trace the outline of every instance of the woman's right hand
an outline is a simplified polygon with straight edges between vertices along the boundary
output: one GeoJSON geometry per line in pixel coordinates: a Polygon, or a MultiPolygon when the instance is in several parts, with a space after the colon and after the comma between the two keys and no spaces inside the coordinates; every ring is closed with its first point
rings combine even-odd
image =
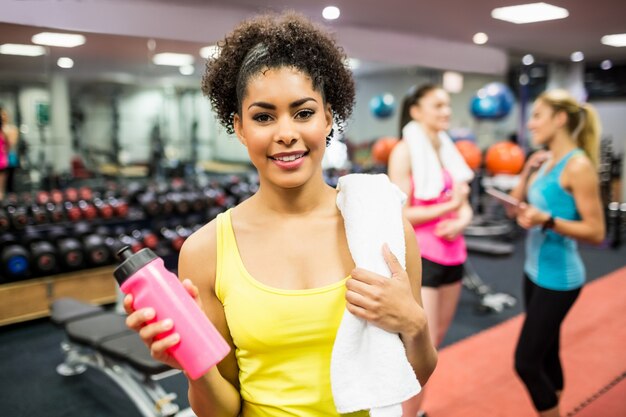
{"type": "Polygon", "coordinates": [[[551,153],[546,150],[538,150],[531,155],[527,160],[523,169],[524,173],[527,174],[536,169],[540,167],[545,161],[551,157],[551,153]]]}
{"type": "Polygon", "coordinates": [[[454,204],[456,209],[460,208],[467,199],[470,191],[470,188],[468,184],[464,182],[459,183],[455,184],[452,191],[452,195],[451,200],[454,204]]]}
{"type": "MultiPolygon", "coordinates": [[[[169,318],[154,322],[150,321],[154,319],[156,313],[154,309],[150,307],[143,308],[138,310],[133,310],[133,295],[127,294],[124,298],[123,303],[125,310],[128,315],[126,319],[126,325],[133,330],[137,332],[150,351],[152,357],[156,360],[176,369],[182,369],[182,367],[178,362],[167,350],[180,342],[180,335],[174,332],[161,338],[158,337],[163,333],[170,331],[174,326],[173,321],[169,318]]],[[[185,279],[182,283],[184,287],[202,309],[202,305],[198,289],[189,279],[185,279]]]]}

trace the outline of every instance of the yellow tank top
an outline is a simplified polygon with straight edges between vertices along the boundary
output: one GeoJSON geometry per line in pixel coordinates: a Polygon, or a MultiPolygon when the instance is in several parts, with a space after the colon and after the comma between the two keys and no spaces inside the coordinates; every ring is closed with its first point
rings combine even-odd
{"type": "MultiPolygon", "coordinates": [[[[224,307],[226,319],[236,348],[235,353],[239,369],[240,388],[242,399],[242,417],[270,417],[293,416],[305,417],[338,416],[333,400],[330,383],[330,361],[333,344],[345,307],[345,279],[319,288],[300,290],[287,290],[270,287],[256,280],[248,273],[241,259],[232,226],[230,210],[217,216],[217,235],[216,294],[224,307]]],[[[368,412],[360,412],[349,416],[367,416],[368,412]]]]}

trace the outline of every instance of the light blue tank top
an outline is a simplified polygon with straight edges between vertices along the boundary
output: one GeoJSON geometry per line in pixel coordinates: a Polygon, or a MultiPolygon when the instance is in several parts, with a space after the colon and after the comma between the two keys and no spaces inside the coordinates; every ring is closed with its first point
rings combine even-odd
{"type": "MultiPolygon", "coordinates": [[[[571,290],[581,287],[585,281],[585,268],[578,252],[576,240],[559,234],[551,230],[541,232],[541,226],[535,226],[528,231],[526,246],[526,259],[524,269],[529,278],[536,284],[541,287],[553,290],[571,290]]],[[[575,221],[580,219],[573,195],[561,187],[560,176],[569,159],[583,151],[579,149],[574,149],[557,162],[551,170],[546,173],[545,165],[540,168],[535,180],[530,186],[528,192],[528,201],[532,205],[556,218],[575,221]]]]}

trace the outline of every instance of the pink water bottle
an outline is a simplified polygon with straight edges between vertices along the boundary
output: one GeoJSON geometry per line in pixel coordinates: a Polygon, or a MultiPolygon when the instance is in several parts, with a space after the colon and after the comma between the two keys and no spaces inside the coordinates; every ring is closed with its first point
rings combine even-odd
{"type": "Polygon", "coordinates": [[[133,309],[151,307],[157,312],[153,321],[160,321],[164,319],[172,319],[174,325],[172,330],[163,333],[160,337],[164,337],[174,332],[180,334],[180,342],[168,350],[192,379],[197,379],[222,360],[230,352],[230,347],[199,307],[176,276],[165,268],[163,260],[146,247],[134,254],[128,245],[119,251],[118,256],[124,261],[114,270],[114,275],[124,293],[133,295],[133,309]]]}

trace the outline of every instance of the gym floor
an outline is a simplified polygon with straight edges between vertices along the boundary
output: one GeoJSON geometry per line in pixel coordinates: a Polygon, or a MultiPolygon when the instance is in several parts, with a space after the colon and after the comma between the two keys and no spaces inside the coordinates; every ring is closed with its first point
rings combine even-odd
{"type": "MultiPolygon", "coordinates": [[[[91,369],[79,376],[63,377],[56,373],[55,368],[64,359],[59,346],[64,333],[47,319],[42,319],[0,328],[0,403],[2,407],[1,415],[9,417],[141,417],[133,404],[113,382],[101,373],[91,369]]],[[[485,255],[471,254],[470,259],[476,272],[493,291],[511,294],[519,300],[521,296],[522,268],[524,252],[523,235],[514,239],[515,251],[510,257],[492,257],[485,255]]],[[[464,288],[455,319],[444,342],[444,347],[491,327],[521,313],[522,307],[520,303],[499,313],[478,311],[479,299],[477,295],[464,288]]],[[[594,280],[626,265],[626,246],[616,249],[581,245],[581,252],[587,268],[589,280],[594,280]]],[[[186,386],[182,375],[177,375],[161,381],[165,389],[178,394],[177,403],[183,408],[187,407],[186,386]]]]}

